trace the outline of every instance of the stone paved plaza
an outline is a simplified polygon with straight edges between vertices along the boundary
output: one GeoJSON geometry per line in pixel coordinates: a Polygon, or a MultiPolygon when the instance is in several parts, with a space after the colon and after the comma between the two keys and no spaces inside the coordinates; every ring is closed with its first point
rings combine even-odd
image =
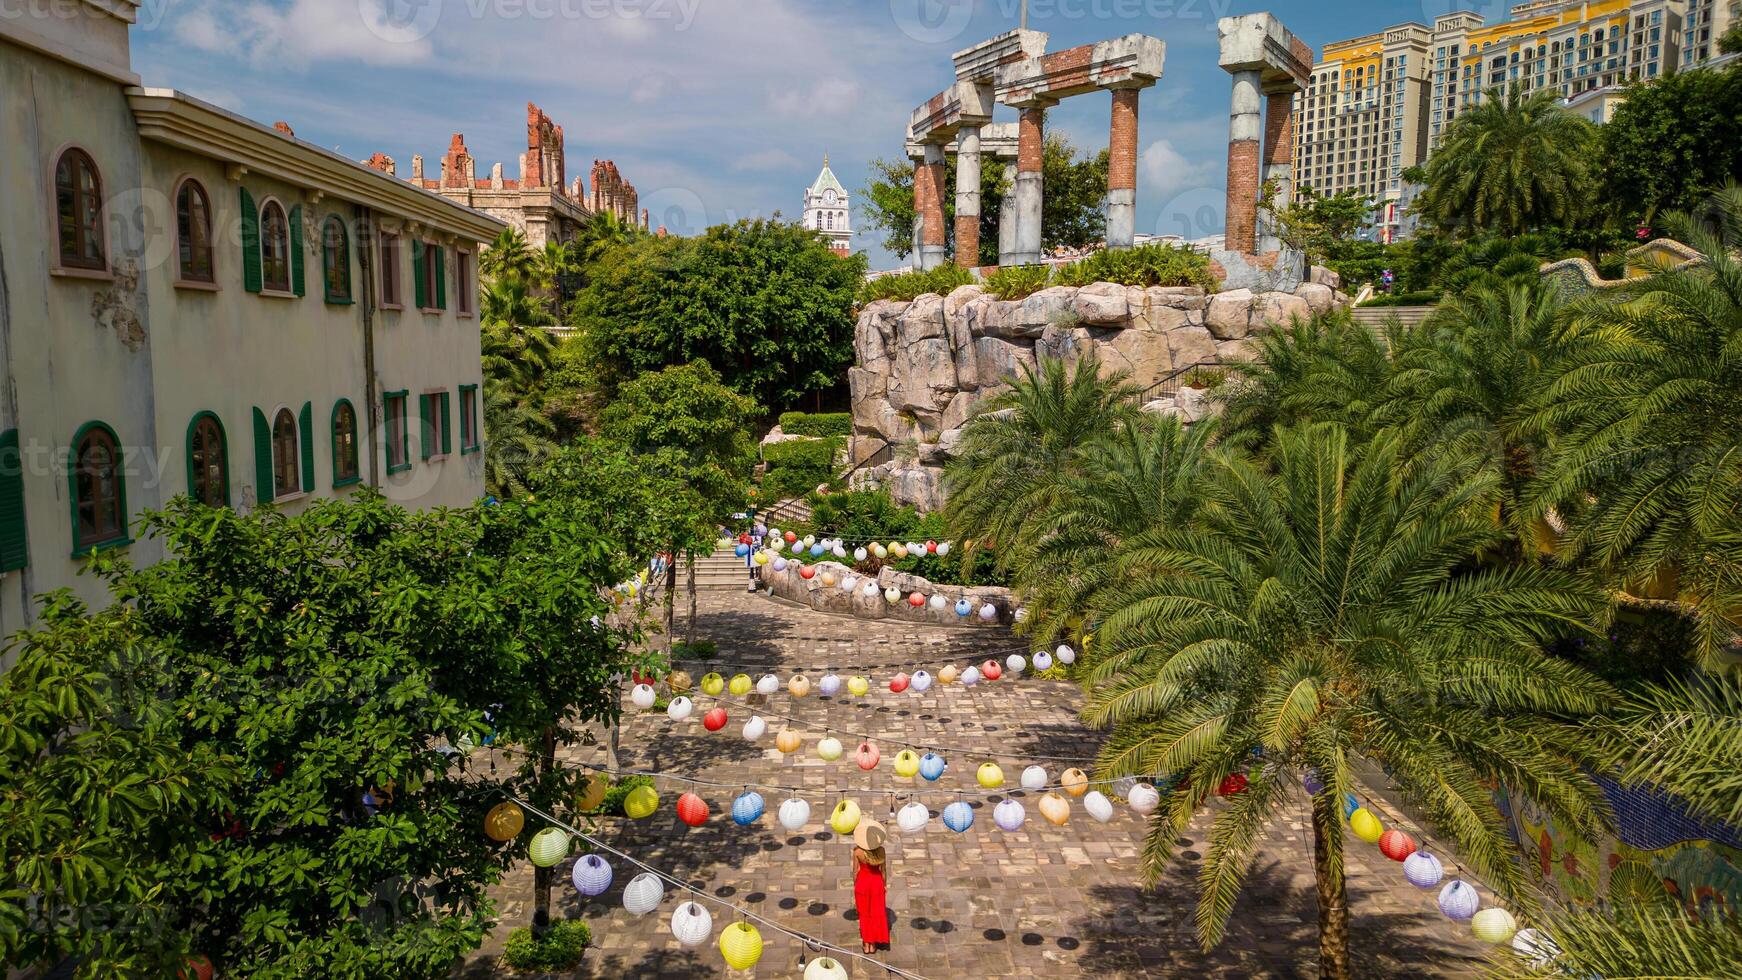
{"type": "MultiPolygon", "coordinates": [[[[826,671],[868,674],[874,686],[865,698],[752,697],[770,732],[755,744],[740,737],[746,708],[728,702],[728,727],[710,734],[699,721],[711,700],[701,695],[691,719],[675,724],[660,711],[628,716],[622,736],[624,768],[667,771],[724,782],[803,787],[813,815],[805,833],[785,833],[773,817],[784,793],[762,788],[769,812],[749,829],[734,825],[727,814],[740,785],[703,790],[713,816],[695,830],[678,821],[672,806],[684,785],[660,785],[661,809],[649,820],[608,820],[601,834],[608,844],[695,886],[826,942],[857,951],[848,843],[826,830],[827,811],[846,792],[889,828],[891,947],[876,958],[927,978],[1030,977],[1311,977],[1317,974],[1310,840],[1304,807],[1271,830],[1221,947],[1205,956],[1193,936],[1194,882],[1208,817],[1179,841],[1177,865],[1154,891],[1144,890],[1138,859],[1144,825],[1122,805],[1110,823],[1097,824],[1074,802],[1069,824],[1056,828],[1038,817],[1034,793],[1012,792],[1030,811],[1026,826],[1014,833],[999,831],[990,817],[997,798],[976,797],[975,825],[965,834],[952,833],[935,816],[958,792],[975,793],[974,770],[989,758],[1001,763],[1010,787],[1035,756],[1092,757],[1098,737],[1075,720],[1078,691],[1066,683],[1028,679],[892,694],[886,684],[896,670],[1005,657],[1022,643],[1003,629],[931,628],[831,617],[761,596],[725,591],[702,594],[698,634],[720,644],[715,669],[726,675],[763,665],[784,680],[801,667],[814,680],[826,671]],[[894,775],[891,761],[903,740],[965,747],[948,755],[949,771],[920,795],[935,817],[919,835],[896,830],[892,811],[907,801],[886,794],[915,789],[894,775]],[[779,715],[796,715],[807,741],[802,751],[785,757],[774,747],[779,715]],[[884,761],[866,773],[850,762],[858,733],[876,735],[884,761]],[[827,732],[841,739],[849,755],[831,764],[817,759],[812,746],[827,732]]],[[[1348,870],[1358,976],[1470,976],[1480,971],[1485,947],[1438,912],[1433,895],[1408,885],[1396,864],[1351,837],[1348,870]]],[[[553,900],[560,915],[587,918],[596,939],[576,977],[702,977],[728,973],[717,948],[719,930],[731,913],[713,904],[715,936],[700,950],[681,949],[666,927],[677,901],[670,889],[659,911],[637,919],[621,907],[622,885],[636,872],[615,860],[616,882],[599,899],[583,900],[568,883],[569,863],[562,864],[553,900]]],[[[463,971],[465,977],[492,977],[506,931],[530,920],[531,870],[522,866],[497,893],[501,925],[463,971]]],[[[765,952],[753,976],[799,977],[801,947],[795,940],[763,927],[765,952]]],[[[887,975],[861,960],[845,961],[853,978],[887,975]]],[[[571,758],[603,764],[604,749],[577,746],[571,758]]],[[[1044,762],[1054,778],[1069,762],[1044,762]]]]}

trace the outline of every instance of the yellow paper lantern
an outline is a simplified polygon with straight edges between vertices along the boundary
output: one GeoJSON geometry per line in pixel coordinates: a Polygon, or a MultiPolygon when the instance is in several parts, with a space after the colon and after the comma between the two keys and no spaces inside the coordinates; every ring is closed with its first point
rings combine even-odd
{"type": "Polygon", "coordinates": [[[766,566],[770,561],[770,554],[768,550],[764,549],[757,552],[754,557],[755,563],[759,566],[766,566]]]}
{"type": "Polygon", "coordinates": [[[741,697],[749,694],[753,687],[753,682],[747,674],[740,673],[733,676],[728,685],[728,690],[732,695],[741,697]]]}
{"type": "Polygon", "coordinates": [[[776,747],[780,752],[789,754],[798,750],[802,745],[802,736],[797,732],[789,728],[783,728],[776,740],[776,747]]]}
{"type": "Polygon", "coordinates": [[[1380,820],[1370,811],[1363,807],[1357,809],[1350,815],[1349,822],[1351,829],[1357,837],[1368,843],[1376,843],[1383,834],[1384,828],[1380,820]]]}
{"type": "Polygon", "coordinates": [[[910,778],[916,775],[919,770],[920,760],[918,754],[910,749],[902,749],[896,756],[894,760],[894,768],[897,775],[903,778],[910,778]]]}
{"type": "Polygon", "coordinates": [[[588,811],[596,809],[603,804],[608,788],[608,781],[603,775],[594,775],[588,777],[577,798],[576,803],[577,809],[581,811],[588,811]]]}
{"type": "Polygon", "coordinates": [[[788,688],[792,696],[800,698],[804,697],[810,693],[811,687],[810,681],[801,674],[793,676],[789,681],[788,688]]]}
{"type": "Polygon", "coordinates": [[[1073,797],[1081,797],[1088,791],[1088,779],[1086,773],[1078,768],[1069,768],[1061,775],[1060,782],[1065,791],[1073,797]]]}
{"type": "Polygon", "coordinates": [[[649,785],[644,784],[631,789],[624,799],[624,811],[631,819],[643,819],[650,816],[658,809],[659,801],[658,793],[649,785]]]}
{"type": "Polygon", "coordinates": [[[1039,801],[1038,808],[1043,817],[1050,823],[1056,826],[1062,826],[1068,821],[1070,812],[1070,804],[1065,798],[1053,792],[1049,792],[1039,801]]]}
{"type": "Polygon", "coordinates": [[[986,762],[980,766],[977,772],[977,781],[985,789],[996,789],[1004,783],[1004,777],[1001,768],[994,762],[986,762]]]}
{"type": "Polygon", "coordinates": [[[861,820],[861,811],[857,803],[852,800],[844,799],[837,804],[830,817],[831,828],[839,835],[845,836],[852,833],[861,820]]]}
{"type": "Polygon", "coordinates": [[[866,677],[860,676],[854,676],[849,679],[847,685],[850,694],[854,696],[863,696],[869,692],[869,683],[866,677]]]}
{"type": "Polygon", "coordinates": [[[709,696],[719,696],[725,689],[725,681],[718,672],[710,672],[702,677],[701,686],[703,693],[709,696]]]}
{"type": "Polygon", "coordinates": [[[908,557],[909,551],[905,544],[899,543],[895,543],[891,549],[898,559],[904,559],[908,557]]]}
{"type": "Polygon", "coordinates": [[[945,685],[953,684],[959,678],[959,669],[953,664],[948,664],[939,670],[937,677],[939,682],[945,685]]]}
{"type": "Polygon", "coordinates": [[[693,682],[690,674],[682,670],[675,670],[668,677],[667,681],[669,689],[674,693],[681,694],[688,692],[692,686],[693,682]]]}
{"type": "Polygon", "coordinates": [[[728,966],[735,970],[747,970],[756,965],[762,955],[763,941],[758,930],[747,922],[736,922],[722,929],[719,947],[728,966]]]}
{"type": "Polygon", "coordinates": [[[1477,912],[1471,921],[1472,932],[1477,938],[1494,945],[1505,943],[1512,938],[1517,931],[1516,919],[1507,910],[1497,907],[1491,907],[1477,912]]]}
{"type": "Polygon", "coordinates": [[[524,826],[524,814],[519,806],[511,802],[504,802],[494,807],[487,813],[484,824],[487,836],[496,841],[504,842],[512,839],[520,833],[524,826]]]}
{"type": "Polygon", "coordinates": [[[831,736],[827,736],[817,742],[816,751],[818,757],[825,761],[830,762],[838,760],[845,750],[839,740],[831,736]]]}

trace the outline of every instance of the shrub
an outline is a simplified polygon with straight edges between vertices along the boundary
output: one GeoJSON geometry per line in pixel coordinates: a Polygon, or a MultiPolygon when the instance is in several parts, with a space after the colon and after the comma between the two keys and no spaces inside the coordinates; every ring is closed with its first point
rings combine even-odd
{"type": "Polygon", "coordinates": [[[1435,305],[1440,302],[1442,295],[1438,290],[1426,290],[1415,292],[1377,295],[1370,299],[1361,303],[1361,307],[1389,307],[1435,305]]]}
{"type": "Polygon", "coordinates": [[[792,467],[832,470],[837,455],[844,442],[842,437],[836,436],[819,439],[799,439],[769,444],[763,447],[763,458],[769,469],[792,467]]]}
{"type": "Polygon", "coordinates": [[[618,817],[625,816],[624,801],[630,791],[641,785],[655,785],[651,776],[629,776],[620,778],[609,787],[598,809],[583,812],[589,816],[611,816],[618,817]]]}
{"type": "Polygon", "coordinates": [[[1052,274],[1051,267],[1043,264],[1001,267],[987,277],[985,283],[988,293],[1001,300],[1015,300],[1024,298],[1049,286],[1052,274]]]}
{"type": "Polygon", "coordinates": [[[536,937],[529,926],[518,927],[510,933],[505,945],[504,962],[513,969],[531,972],[553,972],[574,970],[592,939],[590,925],[580,920],[560,920],[551,923],[544,937],[536,937]]]}
{"type": "Polygon", "coordinates": [[[1187,248],[1164,244],[1153,244],[1130,249],[1099,251],[1083,259],[1058,268],[1053,277],[1056,284],[1079,287],[1098,282],[1107,282],[1131,286],[1198,286],[1214,292],[1220,284],[1212,271],[1209,257],[1187,248]]]}
{"type": "Polygon", "coordinates": [[[852,418],[850,413],[825,413],[815,414],[795,411],[782,413],[779,417],[779,426],[785,434],[814,437],[845,436],[851,434],[852,418]]]}
{"type": "Polygon", "coordinates": [[[947,294],[958,287],[975,283],[976,279],[971,271],[951,264],[946,264],[926,272],[908,272],[885,276],[866,282],[861,286],[857,299],[860,304],[881,300],[909,301],[928,293],[947,294]]]}

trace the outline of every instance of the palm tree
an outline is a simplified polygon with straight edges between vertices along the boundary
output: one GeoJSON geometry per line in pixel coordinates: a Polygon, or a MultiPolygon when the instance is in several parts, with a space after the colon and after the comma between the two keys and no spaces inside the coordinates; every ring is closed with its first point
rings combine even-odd
{"type": "Polygon", "coordinates": [[[481,279],[497,282],[509,279],[526,279],[532,272],[532,254],[523,231],[510,225],[501,232],[481,256],[479,270],[481,279]]]}
{"type": "Polygon", "coordinates": [[[615,248],[630,243],[646,233],[639,226],[622,220],[613,212],[600,212],[595,214],[582,227],[575,243],[577,255],[581,263],[588,264],[598,261],[615,248]]]}
{"type": "Polygon", "coordinates": [[[1249,341],[1251,357],[1234,365],[1237,380],[1224,385],[1217,395],[1225,407],[1223,431],[1228,442],[1253,451],[1262,450],[1279,426],[1308,421],[1337,421],[1361,438],[1384,423],[1393,371],[1390,351],[1403,343],[1395,317],[1384,333],[1355,322],[1346,311],[1320,315],[1255,335],[1249,341]]]}
{"type": "Polygon", "coordinates": [[[1574,226],[1592,208],[1591,191],[1594,185],[1595,129],[1591,123],[1561,106],[1559,92],[1548,88],[1529,95],[1515,82],[1508,90],[1490,89],[1476,106],[1464,109],[1447,129],[1440,147],[1427,165],[1427,186],[1415,207],[1432,223],[1453,233],[1516,235],[1536,228],[1574,226]]]}
{"type": "Polygon", "coordinates": [[[1384,763],[1404,793],[1504,900],[1528,913],[1537,906],[1490,788],[1497,781],[1533,798],[1566,829],[1591,836],[1608,823],[1604,796],[1582,765],[1596,761],[1574,720],[1599,711],[1611,695],[1605,684],[1580,668],[1541,653],[1542,640],[1586,627],[1602,603],[1597,590],[1562,570],[1530,565],[1465,571],[1467,556],[1498,545],[1501,533],[1485,513],[1496,480],[1465,462],[1442,454],[1405,462],[1397,433],[1382,430],[1359,450],[1345,426],[1322,423],[1277,433],[1270,466],[1220,453],[1202,485],[1203,507],[1193,524],[1160,530],[1123,552],[1087,657],[1087,722],[1113,728],[1098,763],[1101,777],[1172,775],[1143,847],[1147,872],[1159,877],[1172,859],[1176,840],[1226,777],[1245,770],[1249,784],[1216,810],[1199,879],[1198,936],[1206,949],[1219,943],[1264,831],[1284,810],[1304,804],[1296,789],[1302,768],[1316,772],[1324,787],[1310,799],[1320,930],[1320,974],[1338,979],[1350,976],[1342,804],[1357,756],[1384,763]]]}
{"type": "Polygon", "coordinates": [[[1709,911],[1693,913],[1673,905],[1613,902],[1607,911],[1562,912],[1548,916],[1534,925],[1544,938],[1536,942],[1537,954],[1527,957],[1502,954],[1487,975],[1495,980],[1523,980],[1548,977],[1671,978],[1713,978],[1742,976],[1742,931],[1728,915],[1709,911]]]}
{"type": "Polygon", "coordinates": [[[554,447],[549,437],[553,429],[551,422],[542,414],[519,398],[508,386],[499,381],[487,379],[484,386],[484,425],[487,436],[484,452],[486,489],[493,497],[506,498],[525,493],[527,479],[554,447]]]}

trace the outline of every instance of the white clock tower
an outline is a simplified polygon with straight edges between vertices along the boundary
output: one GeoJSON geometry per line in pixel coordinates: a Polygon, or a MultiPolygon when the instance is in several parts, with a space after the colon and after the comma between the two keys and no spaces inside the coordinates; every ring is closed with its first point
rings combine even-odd
{"type": "Polygon", "coordinates": [[[805,194],[803,217],[804,227],[818,231],[828,240],[831,250],[842,257],[852,253],[849,196],[829,167],[826,154],[822,170],[805,194]]]}

